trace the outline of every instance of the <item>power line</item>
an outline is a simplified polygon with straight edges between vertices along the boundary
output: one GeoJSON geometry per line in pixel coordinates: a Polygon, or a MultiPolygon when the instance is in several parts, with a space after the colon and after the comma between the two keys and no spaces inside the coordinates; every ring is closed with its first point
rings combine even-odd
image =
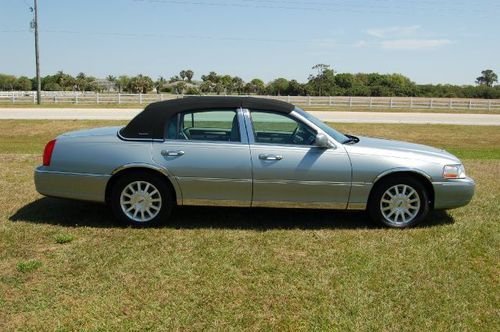
{"type": "MultiPolygon", "coordinates": [[[[365,13],[369,12],[398,13],[411,10],[412,12],[418,9],[428,11],[440,8],[445,8],[441,15],[460,14],[467,16],[474,14],[479,14],[482,16],[496,16],[489,6],[483,6],[483,10],[477,6],[473,9],[469,8],[465,9],[460,7],[465,6],[468,2],[452,1],[448,4],[443,6],[444,1],[440,2],[422,0],[417,2],[412,2],[410,7],[406,6],[399,1],[389,0],[380,0],[375,4],[368,4],[363,1],[357,2],[343,0],[330,2],[283,0],[276,1],[266,0],[240,0],[243,2],[230,2],[218,1],[196,0],[185,1],[177,0],[132,0],[137,3],[166,4],[178,5],[238,8],[273,9],[280,10],[309,11],[322,12],[337,12],[342,11],[346,12],[365,13]]],[[[493,7],[500,8],[497,3],[492,3],[493,7]]]]}
{"type": "MultiPolygon", "coordinates": [[[[76,34],[115,37],[154,38],[167,38],[186,39],[209,40],[234,41],[239,42],[248,42],[277,43],[300,44],[310,44],[325,43],[324,39],[311,40],[291,39],[274,39],[250,37],[215,36],[200,35],[192,34],[169,34],[147,33],[137,33],[115,32],[89,31],[65,30],[43,29],[41,31],[47,34],[53,33],[60,34],[76,34]]],[[[329,40],[328,42],[335,45],[352,46],[356,44],[342,41],[333,41],[329,40]]],[[[25,29],[17,29],[13,30],[0,30],[0,32],[8,33],[13,32],[25,32],[30,31],[25,29]]]]}

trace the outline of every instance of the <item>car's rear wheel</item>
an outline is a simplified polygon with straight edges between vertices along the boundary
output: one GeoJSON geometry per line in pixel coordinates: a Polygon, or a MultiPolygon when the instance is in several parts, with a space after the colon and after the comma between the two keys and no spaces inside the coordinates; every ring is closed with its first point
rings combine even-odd
{"type": "Polygon", "coordinates": [[[171,213],[174,203],[170,188],[161,177],[148,173],[133,172],[125,175],[118,179],[112,189],[111,202],[112,209],[115,216],[119,221],[127,225],[142,227],[156,226],[167,221],[171,213]]]}
{"type": "Polygon", "coordinates": [[[370,215],[373,220],[386,226],[397,228],[405,228],[413,226],[424,220],[429,211],[430,206],[427,192],[423,184],[415,178],[407,176],[401,176],[399,177],[392,177],[382,181],[376,185],[369,201],[368,210],[370,215]]]}

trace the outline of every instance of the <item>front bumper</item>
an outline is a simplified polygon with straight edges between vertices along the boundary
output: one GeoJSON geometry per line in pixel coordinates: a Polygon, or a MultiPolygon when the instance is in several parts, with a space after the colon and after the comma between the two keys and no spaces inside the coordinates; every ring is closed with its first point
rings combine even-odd
{"type": "Polygon", "coordinates": [[[475,183],[473,179],[467,177],[464,179],[455,179],[442,182],[434,182],[432,183],[434,190],[434,209],[452,209],[467,205],[471,200],[475,191],[475,183]]]}
{"type": "Polygon", "coordinates": [[[51,170],[44,166],[40,166],[35,169],[34,178],[36,190],[41,194],[47,196],[73,199],[100,202],[104,202],[106,186],[108,181],[111,176],[100,174],[77,173],[56,171],[51,170]]]}

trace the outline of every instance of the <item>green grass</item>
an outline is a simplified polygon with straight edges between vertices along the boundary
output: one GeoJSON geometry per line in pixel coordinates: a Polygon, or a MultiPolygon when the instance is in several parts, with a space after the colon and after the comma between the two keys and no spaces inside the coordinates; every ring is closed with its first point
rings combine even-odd
{"type": "Polygon", "coordinates": [[[38,260],[27,260],[29,261],[25,261],[18,263],[17,268],[18,271],[23,273],[27,273],[32,272],[36,270],[42,266],[42,263],[38,260]]]}
{"type": "MultiPolygon", "coordinates": [[[[499,271],[500,227],[500,160],[492,155],[488,158],[464,160],[467,171],[477,182],[477,194],[469,206],[447,212],[436,212],[420,227],[403,231],[379,228],[371,224],[364,213],[275,209],[179,208],[165,227],[150,229],[123,228],[113,222],[110,211],[104,205],[43,198],[34,191],[32,168],[40,163],[41,149],[46,140],[65,130],[105,125],[110,123],[85,121],[0,121],[0,321],[0,330],[276,330],[385,330],[389,331],[456,330],[497,330],[500,323],[499,271]],[[57,244],[56,237],[69,234],[76,239],[65,245],[57,244]],[[26,266],[36,265],[28,272],[21,272],[20,263],[26,266]],[[8,139],[20,136],[14,143],[8,139]],[[21,138],[24,131],[29,137],[21,138]]],[[[465,155],[469,151],[484,151],[499,146],[498,132],[488,127],[377,125],[337,125],[346,131],[434,144],[442,141],[445,146],[465,155]]]]}
{"type": "MultiPolygon", "coordinates": [[[[346,106],[324,106],[304,105],[298,104],[298,106],[307,111],[326,111],[349,112],[400,112],[439,113],[478,114],[500,114],[500,109],[493,109],[489,110],[485,109],[440,108],[400,108],[378,107],[371,108],[367,107],[354,106],[350,108],[346,106]]],[[[0,102],[0,108],[104,108],[143,109],[147,104],[145,103],[141,104],[137,103],[129,104],[104,103],[94,104],[55,103],[57,104],[47,103],[39,105],[28,103],[13,104],[8,102],[0,102]]]]}
{"type": "Polygon", "coordinates": [[[72,242],[74,240],[74,236],[70,234],[59,234],[55,236],[54,239],[57,244],[64,244],[72,242]]]}

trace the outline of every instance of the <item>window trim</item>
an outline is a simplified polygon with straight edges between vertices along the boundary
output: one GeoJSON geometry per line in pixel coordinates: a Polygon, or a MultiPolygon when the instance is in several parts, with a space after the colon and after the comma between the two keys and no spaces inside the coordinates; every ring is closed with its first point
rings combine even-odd
{"type": "Polygon", "coordinates": [[[166,122],[164,126],[163,142],[187,143],[190,144],[208,143],[213,144],[215,143],[220,144],[229,144],[233,145],[238,144],[248,144],[248,140],[244,121],[241,107],[239,108],[225,108],[209,109],[191,110],[177,113],[166,122]],[[239,141],[229,141],[207,140],[200,140],[182,139],[178,138],[172,139],[168,138],[168,128],[172,121],[176,121],[176,135],[178,134],[178,130],[180,123],[181,115],[192,113],[213,112],[216,111],[227,111],[234,112],[237,117],[238,121],[238,127],[240,139],[239,141]]]}
{"type": "Polygon", "coordinates": [[[277,143],[267,143],[257,142],[255,139],[253,121],[251,115],[252,112],[270,113],[280,115],[292,119],[292,120],[305,126],[317,134],[324,131],[321,131],[317,128],[294,116],[292,112],[288,114],[283,113],[270,110],[253,109],[245,109],[245,119],[248,124],[247,132],[249,136],[249,140],[251,145],[268,146],[293,147],[296,148],[305,148],[309,149],[314,148],[322,148],[317,146],[313,144],[307,145],[299,144],[277,143]]]}

